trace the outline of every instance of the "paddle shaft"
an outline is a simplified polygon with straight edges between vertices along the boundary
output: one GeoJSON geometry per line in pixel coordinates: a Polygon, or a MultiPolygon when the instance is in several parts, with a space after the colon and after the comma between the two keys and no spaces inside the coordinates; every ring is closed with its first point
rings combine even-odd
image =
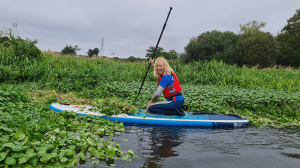
{"type": "MultiPolygon", "coordinates": [[[[161,38],[163,33],[166,26],[166,24],[167,22],[172,9],[174,8],[170,7],[170,9],[168,15],[164,24],[160,35],[154,51],[152,56],[151,59],[153,59],[159,44],[161,38]]],[[[136,101],[140,93],[145,80],[148,73],[149,69],[151,65],[151,64],[150,62],[145,75],[140,88],[139,89],[138,95],[137,96],[135,100],[136,101]]]]}

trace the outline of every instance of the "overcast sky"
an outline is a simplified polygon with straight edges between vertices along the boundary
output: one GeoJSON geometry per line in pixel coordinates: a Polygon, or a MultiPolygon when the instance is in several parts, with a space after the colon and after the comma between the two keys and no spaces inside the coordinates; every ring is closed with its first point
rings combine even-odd
{"type": "Polygon", "coordinates": [[[22,38],[37,39],[38,43],[37,46],[42,50],[60,51],[67,45],[78,46],[82,49],[76,53],[82,55],[86,54],[89,49],[97,48],[101,49],[101,39],[104,38],[103,52],[105,56],[112,57],[113,52],[115,57],[125,58],[131,56],[144,58],[146,54],[146,50],[151,46],[155,46],[157,42],[168,13],[170,8],[173,7],[166,27],[160,42],[159,47],[163,47],[166,51],[173,49],[180,53],[184,52],[184,48],[192,37],[195,37],[207,31],[217,30],[222,31],[232,31],[236,33],[239,31],[239,26],[254,20],[267,23],[263,31],[267,31],[275,35],[287,24],[287,20],[294,15],[297,9],[300,9],[300,0],[84,0],[0,0],[0,29],[9,28],[13,28],[12,24],[17,23],[17,31],[22,38]]]}

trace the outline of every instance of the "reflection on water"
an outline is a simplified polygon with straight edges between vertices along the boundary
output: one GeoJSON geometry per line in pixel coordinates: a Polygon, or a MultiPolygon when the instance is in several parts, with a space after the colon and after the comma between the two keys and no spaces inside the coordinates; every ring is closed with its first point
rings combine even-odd
{"type": "MultiPolygon", "coordinates": [[[[169,167],[173,168],[192,167],[227,167],[234,168],[247,167],[251,168],[256,167],[300,167],[300,133],[299,129],[252,128],[230,129],[193,128],[185,128],[150,126],[126,125],[126,133],[114,136],[114,140],[121,145],[124,150],[132,149],[139,158],[133,158],[132,162],[123,161],[120,159],[115,160],[116,167],[141,167],[150,168],[169,167]],[[128,142],[121,141],[121,139],[128,139],[128,142]]],[[[94,167],[103,167],[104,163],[101,162],[94,167]]]]}
{"type": "MultiPolygon", "coordinates": [[[[174,157],[178,156],[178,152],[173,149],[173,148],[178,146],[183,143],[182,138],[183,137],[182,132],[185,130],[178,128],[154,127],[146,128],[140,127],[139,127],[143,132],[147,132],[141,135],[137,134],[138,138],[138,142],[141,147],[142,147],[143,151],[143,155],[149,155],[142,167],[164,167],[164,165],[160,162],[162,157],[163,158],[174,157]],[[142,145],[143,143],[148,144],[146,145],[142,145]],[[145,134],[146,134],[147,139],[146,137],[145,139],[145,134]]],[[[138,127],[134,127],[135,130],[138,127]]]]}

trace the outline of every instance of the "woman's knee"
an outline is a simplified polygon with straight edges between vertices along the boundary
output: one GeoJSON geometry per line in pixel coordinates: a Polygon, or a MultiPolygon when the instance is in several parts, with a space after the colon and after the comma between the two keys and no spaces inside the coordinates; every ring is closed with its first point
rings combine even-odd
{"type": "Polygon", "coordinates": [[[149,108],[153,105],[155,104],[153,103],[151,103],[147,105],[146,110],[148,112],[149,112],[149,108]]]}

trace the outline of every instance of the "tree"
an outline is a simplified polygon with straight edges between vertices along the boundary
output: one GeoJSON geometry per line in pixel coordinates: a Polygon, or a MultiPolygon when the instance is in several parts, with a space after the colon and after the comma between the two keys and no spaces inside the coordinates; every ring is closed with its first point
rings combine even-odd
{"type": "Polygon", "coordinates": [[[1,37],[0,38],[0,45],[1,43],[4,47],[8,47],[11,46],[11,39],[10,41],[9,37],[5,36],[1,37]]]}
{"type": "MultiPolygon", "coordinates": [[[[156,53],[154,57],[155,58],[160,57],[164,57],[164,58],[169,60],[176,59],[179,57],[178,51],[177,53],[175,50],[171,50],[168,52],[164,51],[166,50],[161,47],[158,47],[156,51],[156,53]]],[[[149,49],[145,50],[148,52],[145,57],[147,58],[151,58],[155,49],[155,47],[154,46],[150,46],[149,49]]]]}
{"type": "Polygon", "coordinates": [[[280,54],[278,59],[277,60],[277,64],[288,65],[296,66],[299,67],[300,65],[300,9],[297,9],[295,15],[287,20],[287,25],[283,27],[283,28],[276,38],[280,46],[280,50],[281,54],[280,54]]]}
{"type": "MultiPolygon", "coordinates": [[[[145,50],[147,51],[147,53],[145,57],[147,58],[151,58],[155,49],[155,46],[150,46],[149,49],[145,50]]],[[[165,51],[166,50],[161,47],[158,47],[155,54],[154,58],[156,58],[162,55],[163,51],[164,53],[165,51]]]]}
{"type": "Polygon", "coordinates": [[[169,50],[169,52],[166,52],[162,53],[163,57],[166,59],[173,60],[178,58],[179,56],[178,57],[178,52],[174,50],[169,50]]]}
{"type": "Polygon", "coordinates": [[[69,47],[67,44],[66,47],[63,48],[61,52],[63,54],[67,54],[76,55],[76,51],[79,51],[80,49],[80,47],[79,49],[77,45],[76,44],[73,48],[70,44],[69,47]]]}
{"type": "Polygon", "coordinates": [[[135,62],[136,60],[137,59],[133,56],[131,56],[126,59],[130,62],[135,62]]]}
{"type": "Polygon", "coordinates": [[[87,52],[89,57],[92,57],[93,55],[97,55],[97,57],[100,51],[98,48],[94,48],[93,50],[91,49],[90,48],[88,52],[87,52]]]}
{"type": "Polygon", "coordinates": [[[240,25],[240,33],[245,33],[246,31],[250,31],[259,30],[261,28],[265,27],[266,23],[267,22],[260,22],[260,23],[254,20],[255,21],[248,22],[248,23],[244,25],[240,25]]]}
{"type": "Polygon", "coordinates": [[[279,52],[279,47],[277,42],[276,42],[274,37],[268,32],[263,32],[259,30],[261,28],[265,26],[265,22],[259,23],[255,21],[253,21],[246,24],[247,25],[240,26],[242,34],[241,35],[236,45],[236,49],[238,54],[237,61],[240,66],[244,65],[253,66],[258,64],[259,68],[268,67],[272,66],[276,64],[276,60],[278,56],[279,52]]]}
{"type": "Polygon", "coordinates": [[[10,41],[9,37],[5,36],[1,37],[0,38],[0,44],[4,43],[6,41],[10,41]]]}
{"type": "Polygon", "coordinates": [[[111,58],[115,61],[120,61],[120,58],[116,57],[111,58]]]}
{"type": "Polygon", "coordinates": [[[235,45],[238,39],[239,39],[239,35],[237,35],[232,32],[227,31],[223,32],[215,30],[211,31],[212,32],[206,31],[208,32],[203,33],[197,37],[193,37],[185,48],[185,54],[181,54],[181,59],[185,62],[197,61],[204,60],[210,61],[214,59],[219,60],[223,59],[222,60],[227,63],[231,63],[234,64],[236,55],[235,50],[235,45]]]}

